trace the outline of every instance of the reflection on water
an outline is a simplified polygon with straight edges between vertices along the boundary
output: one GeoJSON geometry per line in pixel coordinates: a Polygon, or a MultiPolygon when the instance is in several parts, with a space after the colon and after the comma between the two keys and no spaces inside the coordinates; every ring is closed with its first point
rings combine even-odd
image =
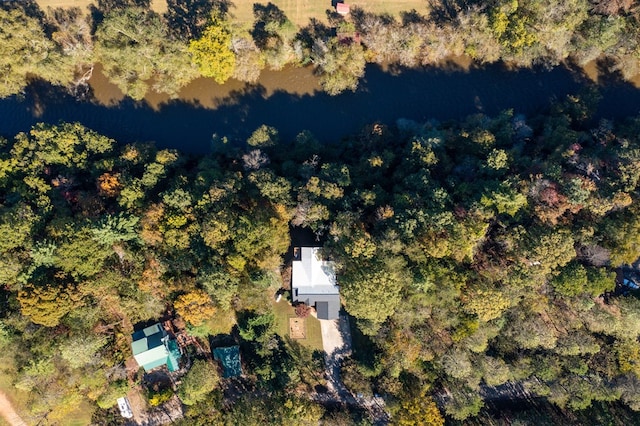
{"type": "Polygon", "coordinates": [[[592,81],[597,83],[599,75],[597,60],[593,60],[588,62],[582,67],[582,68],[584,72],[584,75],[592,81]]]}
{"type": "Polygon", "coordinates": [[[124,94],[115,84],[111,83],[103,73],[103,69],[100,64],[96,64],[93,71],[89,82],[95,98],[100,104],[108,106],[114,106],[124,99],[124,94]]]}
{"type": "MultiPolygon", "coordinates": [[[[313,71],[310,67],[304,68],[286,67],[281,71],[266,70],[262,71],[258,85],[264,89],[264,94],[267,98],[277,92],[284,92],[299,95],[312,94],[320,89],[318,78],[313,75],[313,71]]],[[[233,94],[245,90],[248,84],[232,79],[222,85],[217,83],[212,78],[199,78],[192,81],[179,92],[177,99],[210,109],[215,109],[233,94]]],[[[89,82],[95,98],[102,105],[111,106],[115,105],[124,99],[122,91],[105,77],[102,67],[98,63],[89,82]]],[[[145,97],[145,102],[155,110],[159,110],[162,105],[173,101],[168,95],[149,91],[145,97]]]]}
{"type": "MultiPolygon", "coordinates": [[[[464,70],[462,66],[453,63],[446,69],[406,70],[396,69],[385,72],[378,66],[370,66],[358,92],[332,97],[320,92],[317,80],[309,69],[290,68],[277,72],[264,72],[258,84],[252,85],[237,82],[221,85],[202,79],[194,81],[180,93],[181,98],[174,100],[155,95],[139,103],[125,97],[96,70],[91,81],[95,96],[95,100],[80,102],[45,83],[33,83],[23,96],[0,100],[0,135],[12,136],[38,122],[76,121],[122,142],[155,141],[159,146],[176,148],[196,153],[209,152],[212,134],[227,136],[233,140],[243,140],[262,123],[279,129],[284,140],[291,139],[302,130],[309,130],[324,142],[337,141],[346,134],[357,132],[365,125],[376,121],[392,124],[400,117],[420,121],[434,118],[439,120],[456,119],[478,112],[492,115],[511,107],[516,113],[531,115],[548,107],[550,102],[578,92],[588,84],[588,79],[567,69],[510,71],[499,65],[464,70]]],[[[640,113],[640,91],[628,83],[609,83],[603,90],[603,99],[598,113],[599,117],[616,118],[640,113]]]]}
{"type": "MultiPolygon", "coordinates": [[[[263,70],[257,85],[261,87],[266,98],[277,92],[283,92],[298,95],[309,95],[320,89],[318,79],[314,76],[311,68],[286,67],[281,71],[263,70]]],[[[247,88],[247,83],[231,79],[223,85],[215,83],[212,79],[198,78],[190,83],[179,92],[179,99],[185,101],[194,103],[206,108],[217,108],[234,93],[241,92],[247,88]]]]}

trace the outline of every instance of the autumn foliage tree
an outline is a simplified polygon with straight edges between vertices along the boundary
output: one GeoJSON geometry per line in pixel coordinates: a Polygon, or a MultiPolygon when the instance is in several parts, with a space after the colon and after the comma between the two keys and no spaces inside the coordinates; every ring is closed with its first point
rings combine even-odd
{"type": "Polygon", "coordinates": [[[415,397],[403,398],[403,401],[399,404],[399,408],[396,414],[393,418],[392,424],[399,426],[444,426],[445,422],[444,418],[433,400],[426,395],[422,395],[415,397]]]}
{"type": "Polygon", "coordinates": [[[98,177],[98,186],[100,194],[107,197],[117,197],[122,187],[122,185],[119,179],[119,174],[106,172],[98,177]]]}
{"type": "Polygon", "coordinates": [[[95,34],[95,56],[103,67],[106,76],[126,94],[137,100],[142,99],[151,88],[150,82],[153,78],[153,90],[175,96],[179,89],[197,76],[197,71],[190,63],[186,45],[170,35],[167,25],[156,12],[138,8],[112,9],[105,17],[95,34]]]}
{"type": "Polygon", "coordinates": [[[210,23],[204,30],[200,38],[191,41],[188,49],[192,57],[192,61],[196,64],[201,75],[212,78],[218,83],[222,84],[234,74],[236,60],[234,52],[231,49],[231,32],[228,24],[220,15],[212,14],[210,23]]]}
{"type": "Polygon", "coordinates": [[[205,292],[201,290],[195,290],[178,297],[174,303],[174,306],[178,315],[179,315],[193,326],[200,326],[206,321],[214,316],[216,309],[209,295],[205,292]]]}
{"type": "Polygon", "coordinates": [[[22,8],[0,8],[0,56],[4,58],[0,67],[0,73],[3,77],[0,81],[0,97],[5,97],[20,92],[27,84],[27,74],[37,75],[54,83],[65,83],[71,80],[73,69],[64,60],[53,41],[47,37],[40,23],[36,18],[27,15],[22,8]]]}
{"type": "Polygon", "coordinates": [[[18,292],[18,299],[21,309],[21,313],[33,321],[34,323],[43,325],[47,327],[54,327],[58,325],[61,319],[81,303],[81,297],[71,288],[52,286],[45,286],[43,287],[30,285],[25,287],[18,292]]]}
{"type": "Polygon", "coordinates": [[[355,91],[358,86],[359,79],[364,75],[365,59],[363,47],[358,43],[351,41],[341,41],[334,39],[327,42],[319,40],[314,44],[312,51],[312,57],[321,78],[321,84],[324,90],[331,95],[336,95],[346,90],[355,91]]]}

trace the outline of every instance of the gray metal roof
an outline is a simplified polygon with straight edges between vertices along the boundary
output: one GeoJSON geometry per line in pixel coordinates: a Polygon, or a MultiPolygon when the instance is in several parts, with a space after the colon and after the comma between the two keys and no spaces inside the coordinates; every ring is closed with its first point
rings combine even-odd
{"type": "Polygon", "coordinates": [[[339,295],[304,295],[293,298],[294,302],[302,302],[309,306],[315,306],[318,319],[325,319],[332,320],[338,318],[341,304],[339,295]]]}

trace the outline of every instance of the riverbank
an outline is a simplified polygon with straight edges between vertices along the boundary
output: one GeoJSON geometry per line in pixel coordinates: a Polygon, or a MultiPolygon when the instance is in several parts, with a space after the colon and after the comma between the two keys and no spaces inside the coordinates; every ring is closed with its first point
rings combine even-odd
{"type": "MultiPolygon", "coordinates": [[[[143,101],[154,110],[159,111],[163,106],[179,100],[210,109],[215,109],[223,104],[225,100],[253,86],[260,87],[265,98],[271,97],[276,93],[285,93],[298,96],[313,95],[321,92],[320,82],[312,67],[303,67],[287,66],[281,70],[263,70],[257,83],[253,85],[233,79],[223,84],[219,84],[209,78],[197,78],[179,91],[177,98],[171,98],[170,95],[149,91],[143,101]]],[[[500,63],[489,65],[476,64],[469,56],[462,55],[448,58],[433,66],[415,69],[399,67],[389,64],[371,64],[366,68],[370,73],[373,69],[396,76],[408,72],[434,74],[463,74],[485,69],[498,69],[517,73],[526,70],[509,64],[500,63]]],[[[610,83],[628,85],[640,89],[640,74],[629,81],[615,80],[615,76],[605,74],[598,64],[600,60],[593,60],[582,66],[574,64],[564,64],[557,68],[570,70],[576,80],[585,84],[593,83],[605,86],[610,83]]],[[[114,106],[126,99],[124,93],[105,76],[101,66],[97,63],[89,83],[94,100],[105,106],[114,106]]],[[[540,67],[536,72],[545,72],[540,67]]],[[[368,82],[365,75],[364,85],[368,82]]]]}
{"type": "MultiPolygon", "coordinates": [[[[33,59],[44,56],[36,51],[21,56],[33,58],[19,67],[12,65],[6,70],[0,97],[23,93],[30,78],[37,76],[55,84],[71,86],[74,92],[87,81],[94,64],[102,64],[109,81],[133,99],[156,98],[152,101],[157,105],[168,98],[150,91],[165,93],[171,98],[184,99],[183,89],[204,84],[198,77],[208,77],[224,83],[231,78],[254,83],[264,69],[278,69],[311,63],[323,90],[332,95],[358,88],[367,63],[394,64],[411,67],[448,65],[451,58],[466,56],[474,59],[474,66],[502,61],[524,69],[539,65],[550,67],[567,60],[583,65],[602,57],[601,73],[621,75],[628,79],[640,73],[639,44],[628,38],[637,22],[636,11],[601,11],[581,5],[551,4],[547,8],[537,4],[516,4],[516,10],[503,10],[499,3],[473,9],[437,1],[418,8],[414,0],[386,3],[376,0],[354,1],[350,12],[341,15],[334,12],[335,2],[314,3],[311,11],[303,0],[284,0],[266,4],[247,2],[166,2],[166,14],[156,0],[136,5],[118,1],[102,2],[96,6],[83,0],[71,4],[68,0],[41,0],[31,8],[17,8],[3,17],[8,33],[18,34],[28,21],[24,35],[6,39],[14,53],[34,48],[17,40],[40,40],[31,44],[45,46],[47,61],[33,59]],[[199,50],[208,31],[218,27],[222,29],[216,47],[209,53],[199,50]],[[91,8],[91,16],[73,12],[54,11],[48,6],[91,8]],[[607,25],[609,13],[620,17],[605,35],[595,29],[607,25]],[[219,63],[220,58],[228,58],[223,67],[214,72],[203,64],[219,63]],[[243,24],[241,8],[250,8],[250,25],[243,24]],[[523,28],[516,38],[513,28],[523,28]],[[137,34],[134,38],[121,36],[125,33],[137,34]],[[50,12],[39,10],[38,3],[50,12]]],[[[8,64],[20,63],[20,58],[6,58],[8,64]]]]}

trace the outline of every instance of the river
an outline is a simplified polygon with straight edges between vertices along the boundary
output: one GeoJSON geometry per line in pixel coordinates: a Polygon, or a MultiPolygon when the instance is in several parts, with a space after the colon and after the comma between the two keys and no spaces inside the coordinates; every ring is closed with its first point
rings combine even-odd
{"type": "MultiPolygon", "coordinates": [[[[290,139],[303,130],[309,130],[324,142],[339,141],[342,136],[356,132],[366,124],[377,122],[391,124],[401,117],[420,121],[430,119],[444,120],[461,118],[472,113],[496,114],[511,107],[517,113],[531,115],[547,108],[551,101],[564,98],[568,94],[576,94],[592,83],[583,73],[565,68],[511,70],[500,64],[464,69],[453,63],[442,67],[417,70],[389,70],[373,65],[367,66],[366,75],[357,92],[331,97],[321,92],[317,79],[309,69],[287,68],[282,71],[264,71],[257,84],[251,85],[235,81],[220,86],[211,80],[197,79],[182,90],[177,100],[154,94],[139,103],[125,97],[97,70],[91,80],[93,95],[90,100],[78,101],[61,90],[42,83],[32,83],[23,95],[0,100],[0,135],[10,137],[38,122],[76,121],[122,142],[153,141],[159,146],[174,148],[193,153],[210,152],[212,135],[227,136],[233,140],[242,140],[263,123],[278,128],[283,139],[290,139]]],[[[602,100],[597,113],[598,118],[616,119],[640,113],[640,90],[631,84],[615,80],[601,83],[602,100]]]]}

